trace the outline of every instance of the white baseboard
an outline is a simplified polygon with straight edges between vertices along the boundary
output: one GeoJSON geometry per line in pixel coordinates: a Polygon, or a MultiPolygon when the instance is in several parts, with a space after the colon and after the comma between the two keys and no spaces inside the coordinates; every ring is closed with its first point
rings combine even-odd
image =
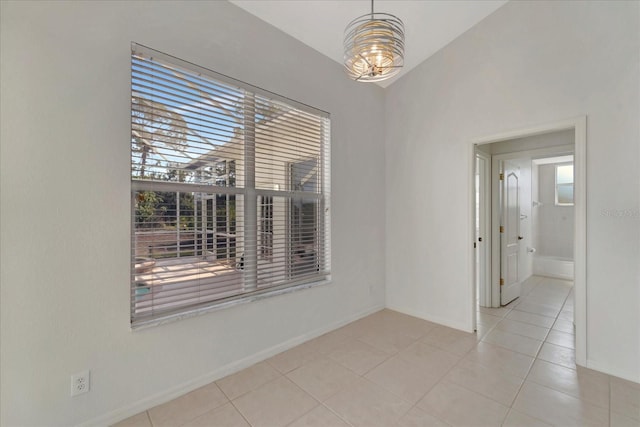
{"type": "Polygon", "coordinates": [[[199,388],[271,357],[275,355],[347,324],[373,313],[383,309],[384,305],[376,305],[339,321],[334,322],[322,327],[273,346],[254,354],[228,364],[213,371],[171,388],[122,407],[76,425],[79,427],[100,426],[109,426],[153,407],[167,402],[199,388]]]}
{"type": "Polygon", "coordinates": [[[393,305],[387,305],[386,308],[405,314],[425,320],[445,326],[467,332],[472,332],[470,326],[459,322],[455,322],[450,319],[434,316],[415,310],[393,305]]]}

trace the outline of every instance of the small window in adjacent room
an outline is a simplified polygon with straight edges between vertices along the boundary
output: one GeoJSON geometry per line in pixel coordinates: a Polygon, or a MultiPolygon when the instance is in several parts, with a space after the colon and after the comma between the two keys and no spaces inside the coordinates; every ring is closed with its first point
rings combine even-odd
{"type": "Polygon", "coordinates": [[[555,204],[558,206],[574,206],[574,185],[573,164],[566,164],[564,165],[556,165],[555,176],[555,204]]]}
{"type": "Polygon", "coordinates": [[[327,113],[134,43],[131,58],[131,243],[131,323],[134,328],[163,322],[240,301],[251,301],[260,296],[271,295],[328,281],[330,274],[330,122],[327,113]]]}

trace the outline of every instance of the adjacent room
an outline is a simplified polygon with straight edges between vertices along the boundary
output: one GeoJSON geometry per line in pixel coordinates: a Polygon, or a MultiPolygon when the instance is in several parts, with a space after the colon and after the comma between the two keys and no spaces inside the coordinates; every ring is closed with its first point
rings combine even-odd
{"type": "Polygon", "coordinates": [[[263,0],[206,1],[1,1],[0,15],[0,426],[418,426],[640,426],[640,1],[263,0]]]}

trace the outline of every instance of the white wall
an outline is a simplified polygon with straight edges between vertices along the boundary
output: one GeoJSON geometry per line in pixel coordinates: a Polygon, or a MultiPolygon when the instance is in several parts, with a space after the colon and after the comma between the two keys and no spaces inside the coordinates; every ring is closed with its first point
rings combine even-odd
{"type": "Polygon", "coordinates": [[[499,133],[588,114],[587,147],[587,363],[594,368],[640,382],[640,177],[640,67],[640,11],[638,2],[543,2],[511,1],[386,89],[387,242],[386,299],[389,307],[469,330],[472,324],[471,221],[471,141],[499,133]]]}
{"type": "Polygon", "coordinates": [[[539,165],[537,176],[538,179],[539,201],[543,204],[535,207],[538,218],[536,233],[538,255],[545,256],[559,257],[573,259],[574,219],[574,206],[555,206],[555,168],[556,164],[539,165]]]}
{"type": "Polygon", "coordinates": [[[384,127],[384,92],[380,87],[348,81],[341,66],[227,2],[1,2],[1,284],[1,425],[70,425],[89,420],[107,422],[169,397],[166,393],[185,391],[300,340],[384,305],[385,200],[384,127]],[[130,185],[129,168],[130,124],[130,41],[136,41],[332,113],[332,201],[333,283],[137,332],[129,330],[130,185]],[[70,374],[91,368],[92,390],[86,395],[69,398],[70,374]]]}

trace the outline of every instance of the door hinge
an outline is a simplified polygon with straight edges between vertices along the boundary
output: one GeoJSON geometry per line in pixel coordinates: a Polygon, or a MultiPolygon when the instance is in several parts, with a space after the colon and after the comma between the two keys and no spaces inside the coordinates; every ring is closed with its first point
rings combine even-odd
{"type": "Polygon", "coordinates": [[[504,173],[500,173],[499,178],[501,181],[504,180],[504,173]]]}
{"type": "Polygon", "coordinates": [[[504,227],[502,226],[499,227],[499,232],[502,233],[504,233],[504,227]]]}
{"type": "Polygon", "coordinates": [[[500,278],[500,286],[503,286],[504,284],[504,279],[502,278],[500,278]]]}

